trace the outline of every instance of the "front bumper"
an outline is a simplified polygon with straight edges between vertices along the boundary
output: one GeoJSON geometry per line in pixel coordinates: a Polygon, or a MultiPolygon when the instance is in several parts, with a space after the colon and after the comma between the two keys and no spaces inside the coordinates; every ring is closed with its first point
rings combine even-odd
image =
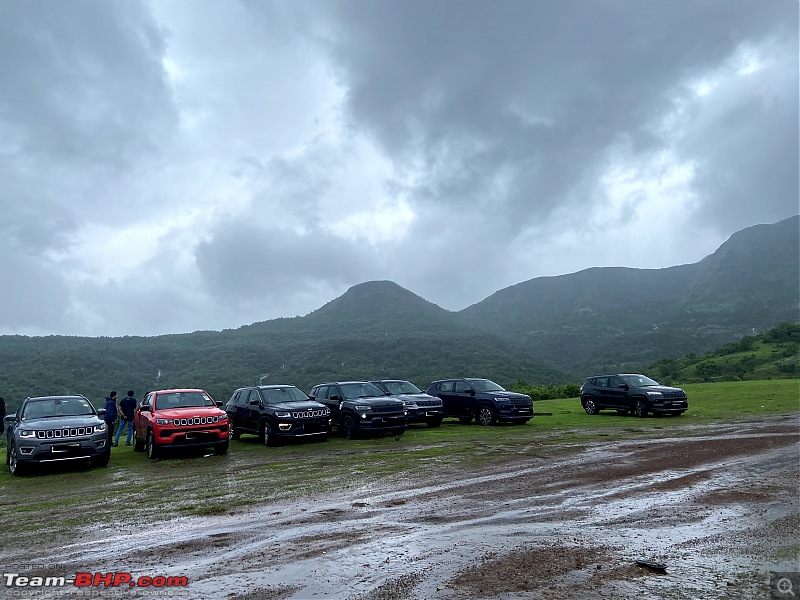
{"type": "Polygon", "coordinates": [[[48,463],[78,460],[87,460],[108,454],[109,450],[107,434],[103,432],[94,434],[88,437],[78,438],[63,438],[56,440],[47,440],[24,438],[16,438],[17,460],[21,463],[48,463]]]}
{"type": "Polygon", "coordinates": [[[328,417],[323,419],[318,419],[297,421],[283,420],[278,420],[276,424],[276,429],[275,433],[282,438],[293,438],[308,437],[325,436],[331,434],[331,423],[328,417]]]}
{"type": "Polygon", "coordinates": [[[205,447],[227,442],[229,438],[228,423],[226,422],[220,424],[211,426],[191,427],[166,427],[155,430],[155,437],[157,444],[161,447],[167,446],[176,447],[205,447]]]}
{"type": "Polygon", "coordinates": [[[393,415],[388,415],[384,414],[378,415],[372,415],[367,412],[365,416],[361,413],[356,415],[357,422],[359,429],[377,432],[393,430],[393,429],[404,428],[407,426],[407,419],[405,414],[393,415]]]}
{"type": "Polygon", "coordinates": [[[515,405],[507,406],[509,405],[499,407],[496,412],[497,419],[500,421],[522,421],[531,419],[534,415],[533,406],[515,405]]]}
{"type": "Polygon", "coordinates": [[[688,408],[688,403],[686,399],[674,399],[670,400],[668,399],[656,402],[651,402],[651,411],[655,414],[672,414],[685,412],[688,408]]]}
{"type": "Polygon", "coordinates": [[[408,410],[407,423],[411,423],[426,422],[434,420],[440,420],[444,418],[444,412],[442,407],[427,407],[423,408],[420,408],[416,410],[408,410]]]}

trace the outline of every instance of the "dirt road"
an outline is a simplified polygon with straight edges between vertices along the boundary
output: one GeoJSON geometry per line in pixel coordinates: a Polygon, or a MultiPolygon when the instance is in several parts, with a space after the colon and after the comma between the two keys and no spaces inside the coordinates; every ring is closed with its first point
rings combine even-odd
{"type": "MultiPolygon", "coordinates": [[[[112,524],[95,525],[90,534],[72,541],[43,540],[0,554],[2,562],[58,564],[65,574],[81,571],[132,571],[136,574],[184,575],[190,580],[184,597],[240,600],[338,598],[372,600],[418,598],[768,598],[767,571],[797,571],[800,546],[800,425],[797,414],[736,424],[671,428],[667,437],[546,447],[536,456],[509,453],[505,460],[396,477],[379,489],[359,486],[355,477],[346,491],[277,504],[235,508],[230,514],[180,518],[157,528],[139,527],[119,535],[112,524]],[[665,573],[634,565],[638,558],[666,564],[665,573]]],[[[164,597],[135,587],[124,591],[128,598],[164,597]]]]}

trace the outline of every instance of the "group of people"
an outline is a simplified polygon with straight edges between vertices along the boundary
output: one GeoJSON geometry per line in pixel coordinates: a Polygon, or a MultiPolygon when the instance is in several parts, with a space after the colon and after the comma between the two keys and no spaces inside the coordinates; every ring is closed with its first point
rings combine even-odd
{"type": "Polygon", "coordinates": [[[130,446],[132,442],[134,427],[133,419],[137,403],[134,390],[128,390],[127,396],[117,403],[117,392],[112,390],[106,399],[104,419],[107,427],[109,445],[117,447],[123,430],[127,427],[127,436],[125,445],[130,446]],[[118,415],[120,419],[120,423],[115,434],[115,427],[118,415]]]}

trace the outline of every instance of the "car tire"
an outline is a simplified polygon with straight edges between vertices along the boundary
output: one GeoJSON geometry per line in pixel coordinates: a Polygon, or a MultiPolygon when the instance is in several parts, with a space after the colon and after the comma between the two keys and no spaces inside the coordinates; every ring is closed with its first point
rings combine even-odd
{"type": "Polygon", "coordinates": [[[442,419],[440,418],[436,418],[434,419],[428,420],[426,423],[428,427],[433,428],[439,427],[442,423],[442,419]]]}
{"type": "Polygon", "coordinates": [[[264,445],[270,447],[274,447],[278,445],[278,439],[276,435],[272,425],[269,421],[265,421],[263,428],[263,441],[264,445]]]}
{"type": "Polygon", "coordinates": [[[110,459],[111,454],[110,451],[100,455],[102,456],[92,458],[90,462],[92,467],[98,467],[100,468],[108,466],[110,459]]]}
{"type": "Polygon", "coordinates": [[[472,421],[472,417],[470,416],[468,417],[460,417],[458,418],[461,423],[464,424],[468,424],[472,421]]]}
{"type": "Polygon", "coordinates": [[[587,415],[595,415],[599,414],[599,409],[596,404],[592,397],[586,397],[583,401],[583,407],[587,415]]]}
{"type": "Polygon", "coordinates": [[[347,414],[342,417],[341,427],[342,435],[345,439],[354,439],[357,435],[357,426],[355,420],[351,414],[347,414]]]}
{"type": "Polygon", "coordinates": [[[152,430],[148,430],[145,444],[148,458],[153,459],[157,459],[160,453],[154,434],[152,430]]]}
{"type": "Polygon", "coordinates": [[[477,423],[482,426],[489,426],[495,424],[497,420],[496,414],[493,408],[487,405],[479,406],[478,413],[476,419],[477,423]]]}
{"type": "Polygon", "coordinates": [[[223,455],[227,453],[229,448],[229,441],[225,441],[225,442],[214,445],[214,453],[217,455],[223,455]]]}
{"type": "Polygon", "coordinates": [[[232,418],[229,418],[229,439],[235,440],[239,440],[241,436],[241,432],[238,431],[235,426],[232,418]]]}
{"type": "Polygon", "coordinates": [[[648,413],[647,402],[643,399],[640,398],[635,401],[634,410],[634,415],[640,418],[645,418],[648,413]]]}
{"type": "Polygon", "coordinates": [[[138,435],[134,435],[133,446],[133,451],[138,452],[139,452],[143,451],[145,447],[144,440],[140,437],[138,435]]]}
{"type": "Polygon", "coordinates": [[[12,476],[20,476],[24,475],[26,471],[25,467],[19,463],[17,459],[17,455],[16,446],[12,444],[7,453],[7,461],[9,472],[12,476]]]}

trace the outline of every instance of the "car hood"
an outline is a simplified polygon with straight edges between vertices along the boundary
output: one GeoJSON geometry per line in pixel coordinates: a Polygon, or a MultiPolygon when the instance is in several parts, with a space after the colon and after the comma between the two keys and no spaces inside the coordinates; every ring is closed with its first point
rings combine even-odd
{"type": "Polygon", "coordinates": [[[505,391],[493,391],[491,392],[483,392],[487,395],[496,398],[507,398],[520,399],[531,400],[530,396],[523,394],[513,392],[505,391]]]}
{"type": "Polygon", "coordinates": [[[181,408],[159,409],[155,410],[153,414],[156,417],[170,419],[181,419],[193,417],[205,417],[222,416],[226,414],[223,410],[217,407],[191,407],[181,408]]]}
{"type": "Polygon", "coordinates": [[[358,398],[348,399],[347,401],[365,405],[373,406],[373,405],[377,406],[388,403],[391,404],[397,402],[403,402],[399,397],[391,396],[378,396],[376,397],[358,398]]]}
{"type": "Polygon", "coordinates": [[[673,387],[658,385],[660,386],[645,386],[638,388],[645,391],[656,391],[664,393],[675,393],[686,394],[682,389],[673,387]]]}
{"type": "Polygon", "coordinates": [[[84,416],[55,417],[34,419],[26,419],[21,422],[21,426],[27,429],[55,429],[83,427],[101,424],[103,421],[96,415],[88,415],[84,416]]]}
{"type": "Polygon", "coordinates": [[[285,402],[266,405],[272,408],[285,411],[300,411],[317,410],[325,408],[325,405],[315,401],[297,401],[293,402],[285,402]]]}
{"type": "Polygon", "coordinates": [[[426,400],[441,400],[437,397],[426,393],[420,393],[418,394],[406,394],[394,396],[392,397],[397,398],[407,401],[426,400]]]}

